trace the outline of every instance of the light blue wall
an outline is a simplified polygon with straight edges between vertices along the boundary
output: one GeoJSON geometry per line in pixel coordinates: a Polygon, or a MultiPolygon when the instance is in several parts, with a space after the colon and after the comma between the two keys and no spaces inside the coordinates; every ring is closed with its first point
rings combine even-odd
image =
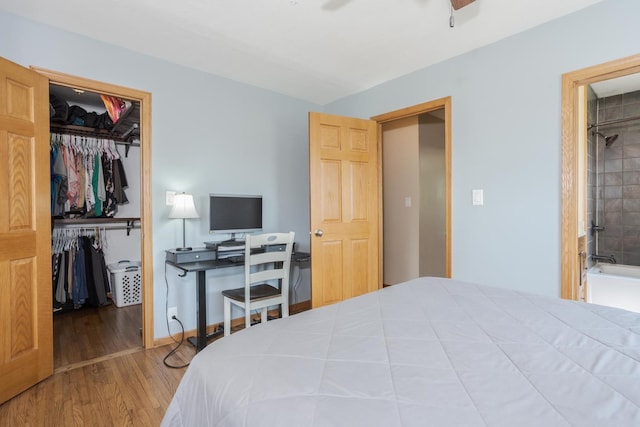
{"type": "MultiPolygon", "coordinates": [[[[152,96],[152,187],[155,337],[166,337],[164,250],[182,245],[182,222],[167,219],[169,209],[164,205],[166,189],[194,193],[201,218],[187,222],[187,245],[199,246],[213,238],[208,233],[208,196],[209,192],[260,194],[264,195],[264,229],[269,230],[293,230],[301,249],[309,249],[308,180],[308,145],[307,112],[321,110],[320,106],[169,63],[0,12],[0,56],[26,67],[30,65],[150,92],[152,96]]],[[[169,304],[178,307],[179,316],[187,329],[195,329],[195,277],[193,273],[182,279],[178,278],[175,270],[168,269],[169,304]]],[[[225,278],[208,288],[209,322],[222,321],[222,302],[219,297],[221,286],[242,286],[241,268],[234,268],[224,273],[225,278]]]]}
{"type": "Polygon", "coordinates": [[[446,96],[452,96],[452,271],[453,278],[555,296],[560,295],[561,147],[561,74],[616,59],[640,53],[640,2],[636,0],[609,0],[472,52],[380,85],[374,88],[325,106],[325,112],[360,117],[369,117],[446,96]],[[485,206],[471,206],[471,189],[484,189],[485,206]]]}

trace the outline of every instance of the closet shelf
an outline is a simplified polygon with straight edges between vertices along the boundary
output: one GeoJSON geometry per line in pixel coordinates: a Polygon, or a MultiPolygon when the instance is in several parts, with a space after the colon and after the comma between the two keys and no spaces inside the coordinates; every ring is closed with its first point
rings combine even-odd
{"type": "MultiPolygon", "coordinates": [[[[68,125],[55,123],[51,123],[50,128],[51,132],[61,133],[81,136],[94,137],[109,139],[125,144],[136,145],[140,145],[137,143],[131,142],[133,132],[124,136],[124,134],[114,134],[107,130],[103,129],[74,125],[68,125]]],[[[131,127],[138,129],[137,123],[131,127]]]]}
{"type": "Polygon", "coordinates": [[[104,218],[97,217],[95,218],[86,218],[70,219],[54,218],[52,221],[54,226],[69,227],[96,226],[100,227],[105,225],[109,225],[108,229],[127,229],[127,235],[130,235],[131,229],[140,228],[140,217],[134,217],[104,218]],[[127,224],[120,227],[115,227],[112,225],[122,224],[127,224]]]}
{"type": "Polygon", "coordinates": [[[134,102],[122,115],[111,130],[74,125],[70,125],[57,123],[50,123],[50,131],[53,132],[88,137],[110,139],[121,145],[126,145],[126,156],[130,147],[140,147],[139,142],[132,142],[140,137],[140,107],[138,102],[134,102]]]}

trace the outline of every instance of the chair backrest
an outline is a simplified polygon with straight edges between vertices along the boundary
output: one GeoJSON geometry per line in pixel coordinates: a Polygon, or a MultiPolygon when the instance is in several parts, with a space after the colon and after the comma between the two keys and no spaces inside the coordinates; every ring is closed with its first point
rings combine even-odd
{"type": "Polygon", "coordinates": [[[245,246],[245,301],[249,301],[249,289],[252,284],[262,283],[277,279],[281,279],[281,285],[282,295],[288,296],[290,263],[295,233],[290,231],[289,233],[267,233],[251,235],[246,235],[245,246]]]}

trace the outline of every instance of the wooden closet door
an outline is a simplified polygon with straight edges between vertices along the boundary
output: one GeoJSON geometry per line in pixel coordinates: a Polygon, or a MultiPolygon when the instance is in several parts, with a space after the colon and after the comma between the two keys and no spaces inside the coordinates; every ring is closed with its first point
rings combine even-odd
{"type": "Polygon", "coordinates": [[[379,270],[379,160],[376,122],[368,120],[317,113],[309,113],[311,250],[312,254],[311,275],[312,307],[319,307],[379,289],[380,285],[379,270]]]}
{"type": "Polygon", "coordinates": [[[31,71],[0,57],[0,404],[52,374],[53,368],[52,321],[51,234],[50,221],[48,78],[31,71]]]}

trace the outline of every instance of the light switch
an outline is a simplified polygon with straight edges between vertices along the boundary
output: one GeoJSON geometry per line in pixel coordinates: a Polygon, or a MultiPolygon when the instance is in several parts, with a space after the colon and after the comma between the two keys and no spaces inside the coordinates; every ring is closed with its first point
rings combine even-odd
{"type": "Polygon", "coordinates": [[[406,197],[405,198],[405,207],[407,207],[407,208],[412,206],[412,198],[408,196],[406,197]]]}
{"type": "Polygon", "coordinates": [[[166,191],[166,206],[173,206],[176,192],[174,191],[166,191]]]}
{"type": "Polygon", "coordinates": [[[481,206],[484,204],[483,199],[483,190],[481,189],[475,189],[473,190],[472,191],[472,204],[475,206],[481,206]]]}

